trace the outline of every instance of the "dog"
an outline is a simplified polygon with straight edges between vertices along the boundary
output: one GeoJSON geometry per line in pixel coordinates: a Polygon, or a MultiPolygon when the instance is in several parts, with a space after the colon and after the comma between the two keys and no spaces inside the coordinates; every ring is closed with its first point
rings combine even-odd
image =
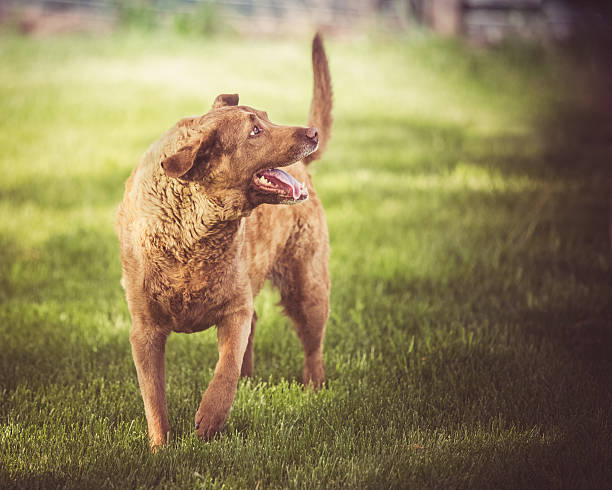
{"type": "Polygon", "coordinates": [[[132,321],[130,341],[146,416],[150,445],[154,450],[168,442],[170,431],[166,406],[164,357],[166,340],[171,332],[193,333],[217,326],[219,360],[195,416],[195,429],[199,437],[209,439],[224,425],[234,399],[239,378],[253,375],[253,342],[257,317],[252,303],[267,278],[280,290],[281,304],[294,325],[304,350],[303,385],[319,389],[326,379],[322,354],[324,334],[329,314],[330,281],[328,272],[329,238],[323,207],[314,189],[307,165],[321,156],[329,140],[332,121],[332,90],[328,62],[321,37],[317,32],[312,43],[314,85],[308,127],[283,126],[272,123],[265,112],[238,104],[238,94],[219,94],[210,111],[201,116],[183,118],[150,146],[126,182],[124,197],[117,211],[116,229],[119,238],[123,285],[132,321]]]}

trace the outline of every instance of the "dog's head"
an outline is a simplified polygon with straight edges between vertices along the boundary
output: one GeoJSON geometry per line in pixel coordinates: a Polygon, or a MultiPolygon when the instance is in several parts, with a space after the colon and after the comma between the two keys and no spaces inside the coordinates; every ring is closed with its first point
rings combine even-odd
{"type": "Polygon", "coordinates": [[[179,145],[173,144],[163,156],[161,165],[167,176],[186,182],[197,182],[204,193],[212,199],[230,204],[232,208],[246,212],[260,204],[295,204],[308,198],[308,192],[305,185],[280,168],[290,165],[315,151],[318,145],[318,134],[315,128],[274,125],[268,118],[266,113],[246,106],[238,106],[238,94],[222,94],[217,97],[211,110],[202,116],[184,119],[178,123],[179,145]]]}

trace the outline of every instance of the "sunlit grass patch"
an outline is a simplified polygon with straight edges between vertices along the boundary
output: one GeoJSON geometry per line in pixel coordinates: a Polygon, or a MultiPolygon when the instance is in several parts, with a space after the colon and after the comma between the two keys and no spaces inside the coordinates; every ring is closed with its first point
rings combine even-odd
{"type": "Polygon", "coordinates": [[[403,175],[370,167],[359,169],[344,179],[336,178],[320,185],[327,192],[342,192],[348,189],[356,193],[367,193],[373,191],[387,192],[392,196],[413,190],[446,192],[469,191],[492,193],[510,193],[531,192],[549,186],[549,183],[533,179],[526,176],[504,176],[494,169],[488,169],[474,165],[458,162],[449,174],[412,174],[408,172],[403,175]]]}

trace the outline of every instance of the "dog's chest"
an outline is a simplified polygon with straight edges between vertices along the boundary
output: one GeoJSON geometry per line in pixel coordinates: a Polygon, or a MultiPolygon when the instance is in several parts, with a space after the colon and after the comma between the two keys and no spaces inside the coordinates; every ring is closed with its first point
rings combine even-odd
{"type": "Polygon", "coordinates": [[[164,261],[153,268],[146,281],[147,285],[145,289],[149,291],[149,311],[159,324],[176,332],[188,333],[202,331],[218,323],[227,309],[228,305],[236,301],[240,290],[239,270],[230,263],[211,264],[194,260],[181,264],[164,261]]]}
{"type": "Polygon", "coordinates": [[[163,292],[152,294],[149,303],[149,307],[152,313],[168,327],[177,332],[188,333],[202,331],[218,323],[224,311],[232,300],[234,295],[232,291],[228,288],[227,281],[217,277],[216,281],[208,282],[198,289],[175,287],[165,287],[163,292]]]}
{"type": "Polygon", "coordinates": [[[156,227],[153,232],[146,230],[142,234],[143,254],[146,258],[143,269],[145,273],[143,288],[146,296],[147,308],[154,322],[164,329],[187,333],[200,331],[217,324],[228,305],[234,301],[240,290],[239,285],[249,280],[239,267],[239,258],[243,236],[239,222],[229,222],[218,225],[216,232],[198,240],[190,236],[190,220],[184,220],[175,227],[156,227]]]}

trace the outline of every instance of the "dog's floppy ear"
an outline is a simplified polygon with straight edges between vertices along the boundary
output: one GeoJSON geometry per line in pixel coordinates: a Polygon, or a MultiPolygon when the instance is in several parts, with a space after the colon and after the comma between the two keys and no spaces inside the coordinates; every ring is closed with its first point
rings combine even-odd
{"type": "Polygon", "coordinates": [[[188,172],[194,165],[197,153],[197,149],[195,149],[191,146],[185,146],[174,154],[168,157],[161,162],[161,165],[167,175],[174,178],[179,178],[188,172]]]}
{"type": "Polygon", "coordinates": [[[215,131],[210,131],[198,138],[187,143],[174,153],[166,157],[162,160],[161,165],[165,173],[170,177],[177,178],[181,178],[185,180],[195,180],[204,175],[208,162],[212,155],[215,144],[215,131]],[[196,161],[198,164],[196,168],[196,161]]]}
{"type": "Polygon", "coordinates": [[[219,94],[216,98],[213,104],[212,109],[217,109],[221,107],[228,106],[238,106],[239,96],[238,94],[219,94]]]}

